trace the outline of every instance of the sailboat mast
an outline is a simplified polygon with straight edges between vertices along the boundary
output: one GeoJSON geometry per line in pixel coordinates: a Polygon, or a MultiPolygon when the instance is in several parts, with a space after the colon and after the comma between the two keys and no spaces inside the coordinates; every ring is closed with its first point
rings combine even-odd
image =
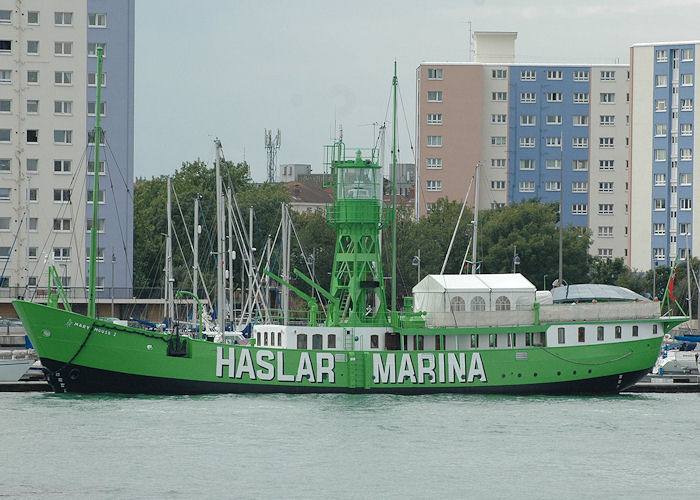
{"type": "MultiPolygon", "coordinates": [[[[172,263],[173,259],[172,244],[172,189],[171,185],[172,181],[170,175],[167,179],[167,222],[166,259],[166,289],[167,311],[166,318],[172,321],[175,316],[174,311],[174,277],[172,263]]],[[[168,326],[172,328],[172,324],[168,326]]]]}
{"type": "Polygon", "coordinates": [[[94,130],[95,150],[95,155],[93,173],[94,180],[93,187],[93,207],[92,224],[90,238],[89,282],[88,303],[88,317],[92,318],[96,318],[96,278],[97,266],[96,262],[98,226],[99,222],[98,215],[99,183],[100,144],[102,135],[100,123],[101,113],[101,92],[103,48],[98,46],[97,50],[96,101],[96,118],[94,130]]]}
{"type": "Polygon", "coordinates": [[[397,76],[397,64],[395,60],[394,66],[393,87],[393,113],[392,126],[393,130],[392,149],[392,276],[391,282],[392,284],[391,321],[393,325],[397,309],[396,305],[397,301],[396,292],[396,278],[397,268],[396,264],[397,256],[397,228],[396,199],[396,136],[397,108],[397,87],[398,83],[397,76]]]}
{"type": "Polygon", "coordinates": [[[478,225],[479,203],[480,179],[479,175],[480,173],[480,167],[481,165],[479,161],[476,166],[475,179],[475,197],[474,216],[473,231],[472,244],[473,242],[472,251],[472,274],[476,274],[477,264],[476,257],[477,259],[477,241],[478,225]]]}
{"type": "Polygon", "coordinates": [[[199,220],[199,201],[200,195],[196,196],[194,205],[193,248],[193,288],[192,293],[196,298],[198,295],[198,285],[199,271],[198,260],[199,220]]]}
{"type": "Polygon", "coordinates": [[[215,146],[216,196],[217,232],[217,324],[222,336],[224,331],[225,302],[224,283],[224,269],[225,265],[224,242],[225,235],[222,196],[222,183],[220,167],[221,143],[218,138],[214,140],[215,146]]]}

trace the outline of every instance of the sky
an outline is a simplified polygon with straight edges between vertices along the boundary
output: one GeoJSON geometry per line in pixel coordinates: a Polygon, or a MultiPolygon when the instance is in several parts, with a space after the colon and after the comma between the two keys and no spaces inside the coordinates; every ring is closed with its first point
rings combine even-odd
{"type": "Polygon", "coordinates": [[[197,0],[137,0],[135,26],[135,178],[174,173],[184,161],[214,161],[214,137],[220,138],[226,159],[237,162],[248,161],[254,181],[266,180],[265,128],[282,131],[278,163],[309,163],[315,173],[323,172],[323,146],[331,143],[341,125],[347,149],[371,147],[375,142],[377,123],[391,122],[390,98],[393,63],[397,61],[400,98],[398,124],[399,162],[414,162],[415,72],[420,62],[469,62],[469,29],[476,31],[516,31],[515,63],[629,63],[629,48],[633,43],[700,40],[700,0],[589,0],[585,2],[562,0],[350,0],[197,0]]]}

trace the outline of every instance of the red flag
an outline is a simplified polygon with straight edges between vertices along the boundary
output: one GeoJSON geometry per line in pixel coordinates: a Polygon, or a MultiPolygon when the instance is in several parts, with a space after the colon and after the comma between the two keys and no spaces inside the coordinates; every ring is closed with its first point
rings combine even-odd
{"type": "Polygon", "coordinates": [[[669,282],[668,289],[670,299],[675,302],[675,298],[673,294],[673,290],[675,275],[676,270],[675,265],[673,269],[672,275],[669,282]]]}

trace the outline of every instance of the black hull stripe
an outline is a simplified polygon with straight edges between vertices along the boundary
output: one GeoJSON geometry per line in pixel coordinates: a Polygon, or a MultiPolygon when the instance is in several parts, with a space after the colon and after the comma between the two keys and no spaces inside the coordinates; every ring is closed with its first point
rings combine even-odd
{"type": "Polygon", "coordinates": [[[428,385],[408,387],[394,386],[375,387],[370,389],[360,388],[289,385],[279,384],[270,385],[227,382],[214,382],[135,375],[86,367],[74,364],[65,368],[60,379],[51,374],[66,364],[42,357],[41,362],[49,373],[47,378],[55,392],[180,395],[231,393],[287,393],[294,394],[317,393],[347,393],[412,395],[446,393],[481,394],[501,394],[524,395],[531,394],[576,395],[616,394],[636,384],[649,370],[644,370],[583,380],[521,385],[493,386],[475,384],[451,387],[436,387],[428,385]]]}

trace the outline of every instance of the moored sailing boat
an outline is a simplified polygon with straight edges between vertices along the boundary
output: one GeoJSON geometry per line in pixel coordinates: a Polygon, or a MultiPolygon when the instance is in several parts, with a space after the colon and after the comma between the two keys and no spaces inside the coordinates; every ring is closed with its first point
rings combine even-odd
{"type": "MultiPolygon", "coordinates": [[[[328,216],[336,231],[336,247],[329,291],[323,289],[299,271],[295,274],[315,288],[328,302],[325,324],[317,325],[313,314],[308,325],[255,324],[249,345],[218,343],[116,325],[96,318],[94,303],[93,263],[95,256],[91,250],[91,287],[89,315],[85,316],[58,308],[56,299],[45,305],[15,300],[14,305],[41,360],[53,389],[58,392],[107,392],[173,394],[251,392],[329,392],[418,394],[444,392],[471,393],[615,393],[632,385],[654,365],[664,333],[687,318],[661,317],[658,303],[641,301],[622,304],[541,305],[535,301],[535,288],[520,274],[453,276],[429,276],[414,289],[414,297],[405,299],[403,312],[398,312],[394,282],[391,308],[387,306],[379,239],[382,223],[382,174],[374,153],[346,155],[344,144],[340,141],[327,149],[327,162],[336,196],[328,216]]],[[[394,229],[392,265],[395,261],[395,225],[394,229]]],[[[306,295],[313,312],[315,299],[306,295]]]]}

